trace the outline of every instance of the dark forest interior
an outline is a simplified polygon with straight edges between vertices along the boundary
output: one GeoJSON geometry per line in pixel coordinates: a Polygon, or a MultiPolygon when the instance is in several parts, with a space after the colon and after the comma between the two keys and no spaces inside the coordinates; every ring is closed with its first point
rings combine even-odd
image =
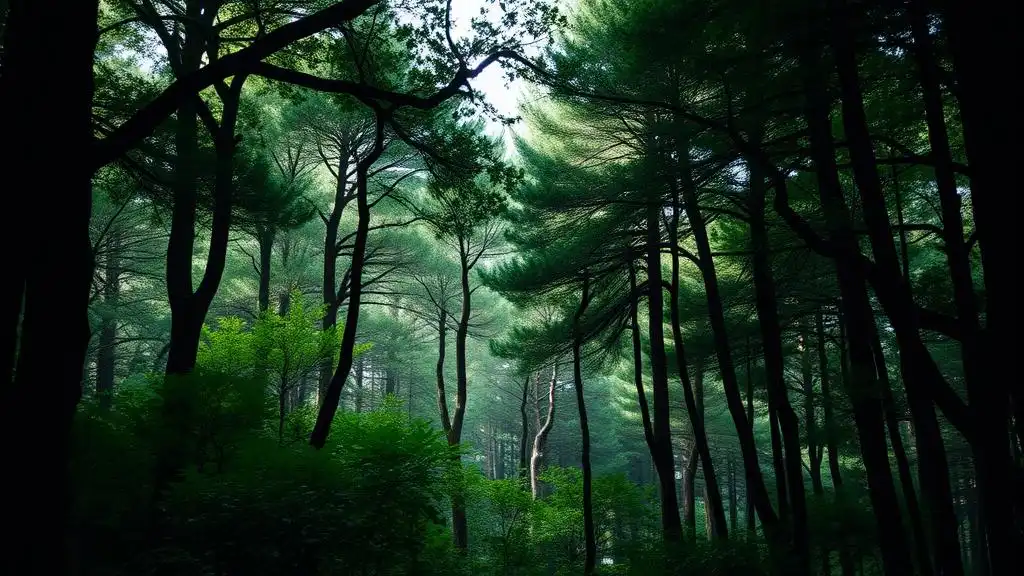
{"type": "Polygon", "coordinates": [[[1017,46],[1013,3],[973,0],[0,0],[0,117],[4,274],[0,322],[0,426],[5,442],[0,574],[53,576],[590,575],[1000,576],[1024,573],[1024,384],[1016,369],[1014,285],[1019,109],[1011,84],[1017,46]]]}

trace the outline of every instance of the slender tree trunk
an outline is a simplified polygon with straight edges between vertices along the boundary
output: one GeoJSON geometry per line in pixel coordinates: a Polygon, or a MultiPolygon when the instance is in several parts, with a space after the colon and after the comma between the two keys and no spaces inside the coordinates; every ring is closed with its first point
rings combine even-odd
{"type": "Polygon", "coordinates": [[[695,480],[699,462],[699,453],[694,442],[693,446],[688,449],[683,448],[686,458],[685,467],[683,470],[681,494],[682,499],[684,523],[686,534],[690,542],[696,542],[695,486],[695,480]]]}
{"type": "Polygon", "coordinates": [[[652,427],[650,413],[643,381],[643,360],[640,327],[638,319],[638,299],[635,269],[631,255],[628,259],[631,297],[630,302],[630,326],[633,357],[634,379],[645,442],[653,459],[657,451],[657,448],[652,427]]]}
{"type": "MultiPolygon", "coordinates": [[[[747,416],[751,432],[753,435],[755,420],[753,397],[754,393],[753,386],[752,369],[753,351],[750,345],[750,340],[747,336],[746,343],[746,384],[747,406],[747,416]]],[[[756,526],[755,511],[753,503],[752,487],[749,481],[745,479],[746,516],[748,540],[752,540],[756,534],[756,526]]]]}
{"type": "Polygon", "coordinates": [[[92,197],[90,155],[94,135],[92,123],[93,70],[98,6],[96,1],[67,3],[50,0],[10,1],[3,41],[3,73],[0,77],[0,120],[7,144],[0,165],[8,194],[14,193],[17,173],[45,175],[46,194],[26,193],[21,210],[6,209],[2,234],[16,253],[12,269],[5,268],[2,382],[0,386],[0,428],[10,441],[4,458],[17,465],[7,466],[4,520],[11,527],[0,545],[0,574],[66,574],[72,572],[71,481],[69,469],[73,415],[82,394],[82,382],[89,337],[88,302],[93,265],[89,228],[92,197]],[[61,149],[76,152],[54,169],[54,135],[59,135],[61,149]],[[45,226],[16,220],[20,214],[46,214],[45,226]],[[12,386],[11,371],[17,350],[17,367],[12,386]],[[60,342],[55,344],[54,330],[60,328],[60,342]],[[18,334],[19,308],[22,314],[21,330],[18,334]]]}
{"type": "Polygon", "coordinates": [[[737,528],[738,521],[737,494],[735,464],[731,455],[728,461],[728,488],[729,510],[729,516],[730,528],[734,533],[737,528]]]}
{"type": "MultiPolygon", "coordinates": [[[[669,229],[671,262],[670,301],[670,321],[678,374],[683,387],[684,399],[694,438],[694,443],[699,455],[704,475],[706,512],[711,517],[709,525],[714,529],[712,535],[716,538],[728,539],[728,534],[718,481],[708,443],[701,403],[696,401],[688,372],[684,341],[682,337],[679,296],[680,270],[679,272],[678,222],[680,209],[677,192],[673,196],[673,218],[669,229]]],[[[695,366],[696,378],[703,379],[703,366],[699,363],[695,366]]],[[[683,177],[684,185],[693,185],[688,175],[683,177]]]]}
{"type": "MultiPolygon", "coordinates": [[[[857,252],[856,240],[852,232],[839,178],[829,115],[830,106],[825,86],[825,77],[820,65],[821,47],[814,37],[804,38],[800,63],[806,95],[804,114],[808,123],[812,160],[815,166],[819,192],[831,240],[839,245],[842,252],[836,263],[847,333],[852,380],[847,381],[847,392],[851,400],[869,487],[869,493],[874,511],[884,570],[887,576],[910,574],[913,570],[887,456],[881,400],[870,343],[873,313],[867,297],[865,278],[856,263],[849,261],[848,256],[857,252]]],[[[821,32],[813,19],[808,28],[811,35],[821,32]]]]}
{"type": "MultiPolygon", "coordinates": [[[[349,151],[343,147],[339,151],[339,155],[334,200],[330,215],[324,220],[326,229],[325,233],[322,289],[325,312],[322,322],[322,330],[327,331],[337,326],[337,315],[347,286],[343,280],[340,295],[337,284],[337,260],[339,256],[338,237],[340,222],[346,207],[351,200],[348,184],[349,151]]],[[[325,358],[321,364],[319,379],[319,396],[324,397],[332,377],[334,368],[331,358],[325,358]]]]}
{"type": "MultiPolygon", "coordinates": [[[[198,288],[192,292],[192,274],[196,216],[196,178],[194,166],[197,150],[196,99],[186,99],[179,109],[178,130],[176,137],[177,160],[174,205],[172,209],[172,224],[167,256],[167,286],[171,312],[171,338],[166,373],[178,375],[189,373],[194,369],[203,322],[219,287],[225,269],[232,214],[234,159],[237,144],[235,132],[242,90],[247,75],[241,74],[233,77],[223,97],[222,120],[213,140],[216,152],[213,213],[210,240],[203,277],[198,288]]],[[[190,62],[188,69],[197,69],[203,50],[202,35],[198,30],[186,35],[187,41],[182,53],[190,62]]],[[[190,9],[199,15],[199,2],[189,2],[190,9]]]]}
{"type": "MultiPolygon", "coordinates": [[[[745,411],[726,330],[723,304],[705,222],[699,208],[695,186],[690,182],[684,182],[682,186],[684,208],[696,244],[705,290],[715,352],[717,356],[728,408],[736,428],[744,464],[745,475],[754,488],[754,504],[766,532],[773,533],[778,523],[778,518],[772,508],[759,464],[754,438],[745,411]]],[[[683,164],[679,173],[688,179],[692,178],[688,165],[689,146],[681,142],[677,146],[677,155],[683,164]]],[[[768,538],[774,540],[774,535],[768,538]]]]}
{"type": "Polygon", "coordinates": [[[555,402],[555,391],[558,373],[557,361],[553,368],[548,392],[547,401],[548,406],[546,416],[543,423],[539,423],[536,434],[534,438],[530,469],[531,492],[534,499],[538,499],[540,495],[540,486],[539,475],[546,442],[554,422],[555,402]]]}
{"type": "Polygon", "coordinates": [[[353,408],[356,413],[361,413],[363,409],[364,391],[365,365],[365,360],[363,356],[359,356],[354,363],[354,383],[356,388],[353,408]]]}
{"type": "Polygon", "coordinates": [[[521,426],[519,448],[519,454],[518,477],[522,479],[528,478],[528,457],[527,438],[529,431],[529,425],[526,407],[529,395],[530,381],[530,376],[528,373],[524,380],[520,405],[521,426]]]}
{"type": "MultiPolygon", "coordinates": [[[[780,517],[786,497],[792,513],[792,534],[795,557],[791,568],[805,574],[810,572],[810,559],[805,490],[803,480],[802,450],[797,416],[789,401],[784,374],[784,360],[777,306],[777,297],[771,265],[771,250],[765,222],[766,175],[763,166],[754,158],[747,158],[750,174],[750,213],[751,241],[754,253],[753,263],[755,298],[764,353],[769,409],[778,421],[784,452],[785,483],[786,495],[780,499],[780,517]]],[[[716,282],[705,225],[702,221],[694,225],[699,254],[702,249],[706,252],[710,278],[705,275],[705,285],[716,282]]],[[[760,129],[752,134],[751,145],[761,148],[760,129]]],[[[724,316],[719,299],[717,303],[720,328],[724,332],[724,316]]],[[[728,353],[728,342],[723,333],[721,341],[716,347],[728,353]]],[[[736,392],[737,404],[742,415],[742,405],[736,392]]],[[[735,376],[730,359],[729,370],[735,376]]],[[[776,468],[777,482],[781,479],[776,468]]]]}
{"type": "Polygon", "coordinates": [[[275,231],[272,227],[268,226],[259,231],[258,241],[260,262],[259,271],[258,306],[259,313],[265,313],[269,308],[272,256],[275,231]]]}
{"type": "Polygon", "coordinates": [[[787,490],[787,472],[785,464],[785,452],[783,447],[780,428],[777,415],[769,401],[769,426],[771,447],[773,466],[776,477],[776,494],[780,519],[784,522],[790,522],[790,503],[787,490]]]}
{"type": "MultiPolygon", "coordinates": [[[[469,256],[466,251],[467,243],[460,237],[461,287],[461,312],[456,331],[456,369],[457,385],[455,410],[452,420],[451,435],[455,444],[460,443],[465,415],[468,383],[467,378],[467,362],[466,351],[469,323],[471,315],[471,298],[472,292],[469,280],[471,266],[469,256]]],[[[462,495],[453,496],[453,529],[456,547],[464,553],[468,547],[468,532],[465,505],[462,495]]]]}
{"type": "Polygon", "coordinates": [[[575,315],[573,325],[573,373],[581,436],[581,456],[585,552],[584,565],[584,576],[593,575],[596,565],[596,556],[597,552],[592,494],[592,471],[590,449],[590,433],[584,395],[581,362],[581,351],[583,340],[581,320],[590,301],[589,280],[585,269],[580,303],[575,315]]]}
{"type": "Polygon", "coordinates": [[[366,246],[369,229],[370,211],[368,199],[368,171],[381,155],[384,147],[384,119],[379,113],[375,120],[375,134],[373,148],[357,164],[357,189],[356,198],[359,219],[354,240],[352,261],[350,269],[350,282],[346,320],[341,341],[341,349],[339,363],[327,387],[310,439],[310,444],[319,450],[325,445],[332,421],[337,410],[345,382],[352,367],[362,290],[362,276],[366,255],[366,246]]]}
{"type": "Polygon", "coordinates": [[[657,450],[652,457],[659,479],[662,529],[665,540],[675,542],[681,540],[682,532],[675,489],[675,468],[672,454],[668,384],[667,359],[664,346],[662,274],[661,265],[661,235],[660,228],[661,206],[660,198],[652,198],[647,208],[646,220],[647,230],[648,320],[648,329],[651,346],[650,358],[652,371],[652,383],[654,408],[653,435],[657,450]]]}

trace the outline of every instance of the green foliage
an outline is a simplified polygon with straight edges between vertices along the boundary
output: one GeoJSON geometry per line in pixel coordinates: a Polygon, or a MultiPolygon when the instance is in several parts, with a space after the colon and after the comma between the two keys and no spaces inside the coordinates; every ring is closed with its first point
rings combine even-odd
{"type": "MultiPolygon", "coordinates": [[[[436,534],[448,485],[445,480],[454,461],[446,440],[426,422],[409,418],[393,399],[375,412],[339,415],[333,425],[332,450],[317,452],[306,446],[280,446],[265,435],[250,432],[230,442],[222,434],[216,443],[232,456],[214,467],[191,467],[163,493],[154,495],[153,456],[167,449],[167,443],[149,428],[171,404],[195,406],[191,411],[174,411],[172,428],[192,432],[184,444],[199,441],[195,423],[207,419],[227,424],[224,414],[235,413],[238,417],[229,424],[244,432],[242,417],[249,408],[238,394],[239,383],[227,377],[203,376],[154,385],[161,391],[138,403],[130,400],[135,391],[121,392],[114,413],[84,412],[79,415],[75,464],[76,522],[80,528],[86,573],[117,574],[287,574],[430,574],[432,568],[422,558],[437,554],[436,534]]],[[[199,452],[189,453],[190,462],[205,457],[199,452]]]]}

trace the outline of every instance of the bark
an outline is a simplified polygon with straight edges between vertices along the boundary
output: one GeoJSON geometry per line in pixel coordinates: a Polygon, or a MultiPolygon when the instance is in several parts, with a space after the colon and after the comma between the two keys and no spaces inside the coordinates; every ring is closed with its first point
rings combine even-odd
{"type": "Polygon", "coordinates": [[[0,426],[9,443],[5,456],[12,465],[7,467],[4,520],[11,528],[0,546],[0,574],[66,574],[72,572],[71,481],[68,466],[71,449],[71,429],[76,407],[81,397],[83,373],[89,337],[88,304],[93,265],[89,228],[92,167],[77,154],[92,147],[93,60],[98,7],[96,1],[68,3],[46,0],[10,2],[3,42],[3,73],[0,77],[0,119],[7,145],[0,163],[8,195],[16,190],[17,174],[45,175],[46,194],[26,193],[18,210],[5,209],[3,232],[7,247],[19,253],[5,270],[3,368],[4,382],[0,383],[0,426]],[[59,135],[60,147],[76,151],[54,168],[54,136],[59,135]],[[45,225],[18,221],[21,214],[46,214],[45,225]],[[17,350],[17,367],[12,385],[10,377],[17,350]],[[55,328],[60,327],[60,342],[54,342],[55,328]],[[19,310],[22,314],[20,335],[17,331],[19,310]]]}
{"type": "Polygon", "coordinates": [[[833,487],[838,491],[842,486],[842,477],[839,465],[839,459],[836,423],[834,418],[829,371],[824,328],[823,315],[819,307],[815,316],[817,353],[818,357],[822,402],[824,430],[825,441],[828,454],[829,469],[833,487]]]}
{"type": "Polygon", "coordinates": [[[584,269],[584,277],[580,304],[575,315],[573,325],[573,373],[581,436],[581,456],[585,550],[584,567],[584,576],[593,575],[596,565],[596,541],[592,494],[592,471],[590,451],[590,438],[589,423],[585,403],[581,364],[581,350],[583,342],[581,319],[590,301],[589,280],[584,269]]]}
{"type": "Polygon", "coordinates": [[[260,262],[259,269],[258,306],[258,311],[262,313],[266,312],[269,308],[270,287],[271,279],[271,268],[275,231],[272,227],[268,226],[259,231],[258,241],[260,262]]]}
{"type": "Polygon", "coordinates": [[[358,223],[354,239],[346,320],[341,341],[341,352],[338,365],[327,387],[310,439],[310,444],[319,450],[325,445],[329,432],[331,423],[338,408],[343,387],[352,368],[362,291],[362,275],[366,257],[366,246],[369,229],[370,211],[368,196],[368,171],[381,155],[384,148],[384,128],[385,118],[379,112],[375,119],[375,132],[373,148],[357,163],[357,189],[356,196],[358,216],[358,223]]]}
{"type": "MultiPolygon", "coordinates": [[[[334,199],[331,212],[325,222],[324,258],[323,267],[322,288],[325,313],[322,322],[322,330],[327,331],[336,327],[338,314],[347,286],[343,283],[341,292],[337,285],[338,237],[340,222],[346,207],[351,201],[348,185],[349,154],[347,149],[343,148],[339,150],[339,157],[334,199]]],[[[333,372],[332,359],[325,359],[321,364],[319,382],[320,395],[324,395],[330,382],[333,372]]]]}
{"type": "Polygon", "coordinates": [[[530,468],[530,476],[531,492],[534,499],[540,498],[540,487],[539,474],[547,439],[554,422],[555,404],[555,389],[557,381],[558,369],[557,361],[552,370],[547,399],[548,408],[545,419],[539,424],[534,440],[530,468]]]}
{"type": "Polygon", "coordinates": [[[435,367],[437,398],[439,413],[441,420],[442,429],[450,445],[458,444],[454,440],[449,410],[447,403],[447,397],[444,368],[446,353],[447,327],[447,312],[442,310],[439,313],[437,328],[439,337],[438,344],[438,354],[435,367]]]}
{"type": "Polygon", "coordinates": [[[529,430],[529,423],[526,409],[529,393],[530,375],[528,374],[524,380],[520,405],[521,426],[519,448],[519,454],[518,477],[522,479],[526,478],[528,474],[528,457],[527,438],[529,430]]]}
{"type": "Polygon", "coordinates": [[[364,383],[365,361],[361,355],[354,363],[354,383],[356,388],[354,396],[354,411],[358,413],[362,412],[363,407],[364,389],[364,383]]]}
{"type": "MultiPolygon", "coordinates": [[[[841,95],[843,127],[847,138],[856,186],[859,192],[874,258],[882,272],[874,287],[891,322],[900,347],[903,379],[912,416],[918,429],[919,472],[922,490],[932,512],[932,538],[935,543],[937,573],[957,576],[963,573],[944,446],[931,398],[933,387],[947,385],[920,338],[916,307],[909,287],[901,274],[865,112],[852,35],[847,23],[851,15],[844,4],[846,0],[834,0],[833,21],[835,28],[832,38],[841,95]]],[[[965,364],[966,374],[970,383],[974,368],[972,359],[968,353],[965,364]]],[[[962,243],[962,231],[956,231],[956,242],[962,243]]],[[[999,492],[1011,503],[1013,496],[1007,492],[999,492]]],[[[990,449],[980,449],[982,458],[991,453],[990,449]]],[[[947,251],[958,249],[947,244],[947,251]]]]}
{"type": "Polygon", "coordinates": [[[651,364],[654,411],[653,426],[653,435],[657,450],[651,457],[658,474],[661,502],[661,519],[664,540],[673,542],[681,540],[682,532],[675,489],[675,473],[671,442],[670,415],[668,384],[667,361],[664,345],[662,276],[661,265],[661,237],[660,226],[661,206],[660,197],[649,202],[646,215],[647,237],[646,253],[648,282],[648,329],[651,346],[650,360],[651,364]]]}
{"type": "Polygon", "coordinates": [[[785,457],[778,417],[769,402],[769,424],[771,448],[773,465],[776,477],[776,495],[780,519],[784,522],[788,522],[790,518],[790,503],[787,490],[787,473],[785,463],[785,457]]]}
{"type": "MultiPolygon", "coordinates": [[[[799,63],[806,95],[804,113],[808,125],[812,160],[815,167],[820,197],[830,237],[842,250],[836,263],[844,317],[846,321],[846,339],[849,344],[849,359],[852,379],[845,382],[852,406],[868,482],[869,494],[874,512],[884,572],[889,576],[913,573],[913,569],[904,532],[888,459],[881,402],[870,343],[873,313],[867,296],[866,281],[860,267],[849,260],[849,254],[856,254],[857,248],[839,179],[829,115],[830,105],[825,87],[825,77],[820,66],[821,46],[813,37],[803,40],[799,63]]],[[[808,28],[814,34],[819,32],[813,21],[808,28]]]]}

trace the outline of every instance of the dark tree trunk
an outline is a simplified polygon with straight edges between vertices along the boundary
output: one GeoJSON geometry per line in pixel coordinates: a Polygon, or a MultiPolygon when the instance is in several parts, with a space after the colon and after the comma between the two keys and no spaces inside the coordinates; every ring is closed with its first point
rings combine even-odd
{"type": "Polygon", "coordinates": [[[683,452],[686,456],[685,466],[682,473],[681,492],[683,511],[684,524],[687,536],[690,542],[695,542],[696,538],[695,489],[695,480],[699,462],[699,454],[695,444],[689,449],[683,448],[683,452]]]}
{"type": "MultiPolygon", "coordinates": [[[[341,148],[339,154],[334,201],[330,215],[324,220],[326,229],[325,234],[322,288],[325,313],[322,322],[322,330],[327,331],[336,327],[338,312],[348,287],[343,280],[340,291],[337,284],[337,260],[339,255],[338,238],[340,223],[345,208],[351,200],[347,181],[349,161],[348,150],[341,148]]],[[[320,366],[319,389],[321,397],[325,395],[333,374],[334,367],[331,359],[324,359],[320,366]]]]}
{"type": "Polygon", "coordinates": [[[659,480],[663,536],[668,541],[680,541],[682,531],[675,489],[675,472],[671,441],[670,414],[668,386],[667,359],[664,348],[662,275],[661,266],[661,235],[660,228],[661,206],[660,198],[651,198],[646,215],[647,236],[648,312],[648,329],[651,346],[650,354],[654,410],[653,435],[657,450],[652,456],[659,480]]]}
{"type": "Polygon", "coordinates": [[[643,360],[640,327],[638,319],[638,299],[635,269],[631,255],[628,260],[631,299],[630,304],[630,325],[633,359],[634,379],[645,442],[653,459],[657,451],[657,448],[652,427],[650,413],[643,381],[643,360]]]}
{"type": "MultiPolygon", "coordinates": [[[[726,328],[723,304],[705,222],[699,208],[694,186],[684,184],[682,188],[683,196],[683,205],[696,245],[706,296],[714,346],[719,366],[728,408],[736,428],[745,470],[745,476],[754,488],[754,504],[766,532],[773,533],[778,523],[778,518],[772,508],[759,463],[752,430],[747,419],[736,373],[726,328]]],[[[689,147],[680,142],[678,146],[678,157],[688,163],[689,147]]],[[[681,170],[681,174],[689,174],[689,167],[684,165],[681,170]]],[[[774,533],[768,538],[774,540],[774,533]]]]}
{"type": "Polygon", "coordinates": [[[1018,160],[1016,147],[1002,145],[1019,124],[1020,112],[1016,105],[1016,97],[1002,90],[999,78],[983,68],[994,53],[1012,53],[1015,48],[1013,18],[1006,18],[1005,5],[989,0],[980,3],[961,0],[943,0],[937,3],[941,10],[953,64],[965,150],[970,168],[972,212],[984,275],[986,310],[986,326],[980,337],[979,347],[987,357],[980,362],[986,372],[984,381],[969,387],[969,399],[978,416],[979,434],[974,440],[979,502],[992,564],[1013,573],[1024,569],[1021,531],[1014,524],[1013,507],[1007,506],[1008,498],[1020,498],[1024,491],[1013,488],[1014,471],[1006,453],[1006,385],[1013,398],[1017,435],[1024,442],[1024,385],[1019,378],[1004,379],[999,372],[1000,360],[1016,354],[1016,342],[1003,337],[1014,329],[1018,298],[1015,270],[1017,249],[1000,235],[1017,224],[1016,196],[1004,193],[1015,188],[1017,180],[1005,171],[1018,160]]]}
{"type": "Polygon", "coordinates": [[[0,119],[6,142],[0,164],[8,195],[17,190],[17,174],[45,175],[46,194],[25,193],[20,209],[6,208],[3,227],[6,247],[20,253],[4,272],[3,378],[8,379],[0,384],[0,426],[9,442],[5,456],[7,463],[4,522],[11,527],[0,545],[0,574],[68,574],[73,566],[70,537],[71,481],[68,468],[74,412],[82,394],[83,371],[89,338],[88,303],[93,266],[89,229],[92,169],[87,158],[93,142],[92,110],[93,66],[98,8],[96,0],[68,3],[49,0],[10,1],[3,41],[3,73],[0,78],[0,119]],[[58,134],[61,150],[74,151],[54,169],[54,143],[58,134]],[[46,214],[45,225],[18,221],[21,214],[46,214]],[[16,339],[19,308],[22,313],[20,339],[16,339]],[[12,387],[10,377],[17,349],[17,366],[12,387]],[[53,341],[59,326],[60,343],[53,341]]]}
{"type": "Polygon", "coordinates": [[[776,480],[776,495],[780,519],[784,522],[789,522],[790,516],[790,504],[787,489],[787,473],[785,463],[785,455],[777,416],[770,401],[769,403],[769,425],[772,459],[776,480]]]}
{"type": "Polygon", "coordinates": [[[362,291],[362,275],[366,257],[366,246],[369,229],[370,209],[368,198],[368,172],[370,168],[382,154],[384,147],[384,119],[379,113],[375,120],[375,134],[373,148],[357,164],[357,191],[356,195],[358,215],[358,222],[354,240],[346,320],[341,341],[341,347],[339,363],[327,387],[310,439],[310,444],[319,450],[325,445],[332,421],[337,411],[345,382],[352,368],[362,291]]]}
{"type": "Polygon", "coordinates": [[[353,408],[356,413],[361,413],[363,409],[364,389],[365,360],[363,356],[361,356],[354,361],[354,383],[356,389],[354,395],[354,404],[353,408]]]}
{"type": "Polygon", "coordinates": [[[589,280],[584,269],[584,277],[580,304],[576,312],[573,324],[573,373],[581,436],[581,456],[585,554],[584,563],[584,576],[593,575],[596,565],[596,556],[597,552],[592,495],[592,471],[590,451],[590,433],[583,388],[581,350],[583,342],[581,319],[590,301],[589,280]]]}
{"type": "Polygon", "coordinates": [[[522,480],[528,478],[528,448],[527,439],[529,432],[529,423],[526,408],[529,394],[530,382],[530,375],[528,374],[524,380],[520,405],[521,427],[519,442],[519,454],[518,477],[522,480]]]}
{"type": "MultiPolygon", "coordinates": [[[[752,372],[753,351],[750,345],[749,336],[746,340],[746,375],[747,417],[751,432],[753,435],[755,420],[753,398],[754,394],[752,372]]],[[[752,487],[749,481],[745,481],[746,516],[748,540],[754,538],[756,530],[755,510],[753,503],[752,487]]]]}
{"type": "MultiPolygon", "coordinates": [[[[684,391],[684,399],[694,438],[694,445],[698,452],[704,475],[706,512],[710,517],[709,524],[713,529],[712,535],[716,538],[728,539],[728,534],[718,481],[711,455],[704,423],[702,402],[696,399],[688,371],[685,349],[681,326],[679,294],[680,273],[679,269],[678,224],[680,209],[677,188],[673,185],[673,217],[669,228],[671,261],[670,302],[670,311],[671,329],[678,373],[684,391]]],[[[694,185],[688,171],[688,164],[684,163],[680,168],[687,173],[680,175],[684,187],[694,185]]],[[[703,380],[703,367],[699,362],[695,367],[695,379],[703,380]]]]}
{"type": "MultiPolygon", "coordinates": [[[[797,416],[789,401],[784,373],[784,360],[777,305],[777,297],[771,265],[771,250],[764,219],[765,211],[766,179],[762,165],[754,158],[748,158],[750,173],[750,216],[755,297],[764,354],[769,409],[778,421],[784,448],[785,487],[792,518],[794,556],[791,569],[808,574],[810,570],[810,558],[805,489],[803,482],[802,449],[797,416]]],[[[699,226],[694,225],[699,253],[703,244],[710,264],[710,249],[702,220],[699,226]]],[[[751,145],[761,148],[760,133],[757,129],[752,136],[751,145]]],[[[720,300],[717,304],[721,316],[720,324],[724,332],[724,319],[720,300]]],[[[717,348],[728,348],[728,342],[724,336],[717,348]]],[[[737,404],[742,415],[742,406],[736,384],[737,404]]],[[[785,498],[780,498],[780,517],[782,514],[785,498]]],[[[735,376],[730,359],[729,371],[735,376]]],[[[812,449],[812,464],[815,456],[812,449]]],[[[773,431],[773,453],[775,445],[773,431]]]]}
{"type": "MultiPolygon", "coordinates": [[[[806,95],[804,114],[808,123],[812,160],[816,170],[819,192],[831,240],[839,245],[841,252],[836,264],[842,302],[842,313],[847,322],[847,338],[852,379],[846,382],[860,439],[860,445],[867,476],[870,496],[874,512],[884,570],[887,576],[894,576],[912,573],[913,567],[907,544],[888,460],[880,393],[870,344],[873,314],[867,295],[866,284],[861,268],[848,256],[857,253],[857,244],[851,228],[839,178],[829,115],[830,106],[825,86],[825,77],[820,65],[822,53],[820,44],[813,38],[806,38],[803,43],[800,64],[806,95]]],[[[810,35],[820,33],[813,20],[809,26],[810,35]]]]}
{"type": "MultiPolygon", "coordinates": [[[[845,5],[845,0],[834,0],[833,22],[835,27],[832,37],[841,95],[843,127],[848,141],[855,183],[860,194],[864,217],[876,263],[881,270],[880,279],[875,284],[876,291],[891,321],[900,347],[903,378],[912,415],[918,430],[919,473],[923,493],[928,501],[932,516],[932,535],[936,551],[936,568],[939,574],[957,576],[963,573],[944,446],[931,398],[932,387],[947,386],[920,338],[915,304],[911,292],[900,271],[889,220],[863,104],[852,33],[847,22],[852,15],[845,5]]],[[[969,353],[965,358],[966,373],[969,383],[975,366],[969,353]]],[[[1000,492],[1007,502],[1013,502],[1011,493],[1000,492]]],[[[962,231],[955,231],[956,242],[962,242],[962,231]]],[[[973,294],[956,298],[958,305],[963,298],[974,299],[973,294]]],[[[981,455],[983,459],[991,451],[983,448],[981,455]]],[[[954,226],[954,222],[945,222],[945,226],[954,226]]],[[[946,250],[958,250],[948,245],[946,250]]]]}
{"type": "Polygon", "coordinates": [[[261,314],[265,312],[269,309],[270,288],[271,278],[271,268],[275,231],[272,227],[268,226],[259,231],[258,243],[260,264],[259,269],[258,310],[261,314]]]}
{"type": "MultiPolygon", "coordinates": [[[[468,385],[466,348],[471,310],[471,301],[472,291],[470,285],[469,276],[472,265],[466,250],[469,245],[460,238],[460,254],[461,272],[460,276],[461,294],[461,312],[456,331],[456,375],[457,379],[456,404],[451,426],[451,442],[454,446],[460,442],[465,415],[468,385]]],[[[453,529],[456,548],[464,553],[468,548],[468,531],[465,504],[461,495],[456,495],[453,499],[453,529]]]]}
{"type": "Polygon", "coordinates": [[[899,427],[888,371],[880,340],[875,329],[872,345],[880,384],[882,390],[886,424],[889,440],[896,463],[904,500],[912,531],[917,561],[917,575],[929,576],[933,573],[931,558],[928,547],[928,537],[925,531],[920,507],[914,485],[911,469],[899,427]]]}
{"type": "MultiPolygon", "coordinates": [[[[192,273],[197,199],[195,166],[197,149],[197,99],[188,99],[179,107],[176,140],[177,160],[175,170],[175,193],[167,258],[167,288],[171,311],[171,336],[166,373],[179,375],[191,372],[195,366],[202,325],[223,276],[226,261],[232,212],[234,161],[236,146],[235,132],[242,89],[247,75],[241,74],[233,78],[223,97],[223,109],[221,123],[214,137],[216,155],[213,216],[205,270],[198,289],[193,292],[192,273]]],[[[182,53],[188,71],[197,68],[203,51],[200,31],[186,34],[187,41],[182,53]]],[[[187,4],[199,15],[199,2],[187,4]]]]}

